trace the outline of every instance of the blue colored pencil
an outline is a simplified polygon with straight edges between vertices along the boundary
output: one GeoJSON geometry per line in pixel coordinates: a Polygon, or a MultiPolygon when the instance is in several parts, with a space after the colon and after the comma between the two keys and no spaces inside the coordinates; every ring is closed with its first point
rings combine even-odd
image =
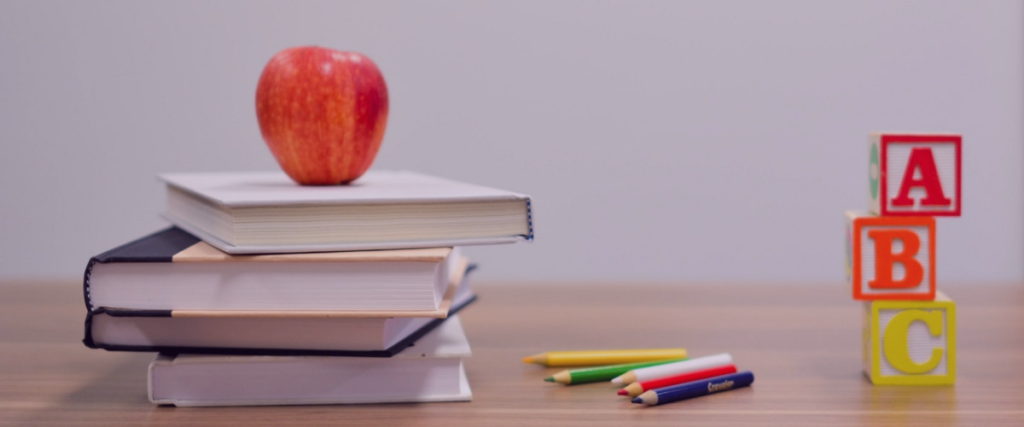
{"type": "Polygon", "coordinates": [[[751,371],[745,371],[737,373],[730,374],[692,382],[646,391],[633,399],[632,403],[653,406],[701,396],[748,386],[753,383],[754,377],[751,371]]]}

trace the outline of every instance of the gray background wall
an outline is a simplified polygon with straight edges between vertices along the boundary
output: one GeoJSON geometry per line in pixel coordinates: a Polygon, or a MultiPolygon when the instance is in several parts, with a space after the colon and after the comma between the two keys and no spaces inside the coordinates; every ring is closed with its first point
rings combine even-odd
{"type": "Polygon", "coordinates": [[[513,280],[841,282],[843,275],[843,210],[867,208],[867,132],[877,130],[961,131],[965,138],[963,218],[939,220],[938,276],[950,281],[1020,281],[1024,277],[1024,3],[1016,1],[966,2],[440,2],[34,2],[0,1],[0,278],[77,278],[91,255],[161,227],[162,188],[153,177],[161,171],[268,170],[277,167],[260,138],[254,112],[255,84],[265,62],[280,49],[305,43],[366,53],[378,63],[388,81],[392,103],[389,127],[375,167],[411,169],[527,193],[535,197],[538,239],[534,244],[470,249],[483,266],[480,279],[513,280]]]}

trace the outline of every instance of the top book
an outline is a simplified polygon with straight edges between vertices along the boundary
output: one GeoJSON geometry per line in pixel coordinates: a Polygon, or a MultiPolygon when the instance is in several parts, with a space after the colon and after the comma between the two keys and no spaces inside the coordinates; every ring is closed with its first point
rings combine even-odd
{"type": "Polygon", "coordinates": [[[404,171],[370,171],[352,184],[335,186],[299,186],[281,172],[203,173],[174,173],[159,176],[167,185],[167,204],[164,216],[173,223],[221,250],[231,254],[309,252],[412,248],[484,244],[510,243],[533,238],[530,196],[404,171]]]}

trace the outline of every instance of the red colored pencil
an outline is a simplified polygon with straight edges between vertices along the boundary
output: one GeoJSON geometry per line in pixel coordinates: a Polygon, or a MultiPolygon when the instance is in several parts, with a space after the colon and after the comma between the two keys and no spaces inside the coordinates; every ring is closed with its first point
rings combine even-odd
{"type": "Polygon", "coordinates": [[[737,372],[737,368],[732,364],[696,371],[645,381],[635,382],[624,388],[618,391],[618,395],[634,397],[638,396],[646,391],[669,386],[679,384],[730,374],[737,372]]]}

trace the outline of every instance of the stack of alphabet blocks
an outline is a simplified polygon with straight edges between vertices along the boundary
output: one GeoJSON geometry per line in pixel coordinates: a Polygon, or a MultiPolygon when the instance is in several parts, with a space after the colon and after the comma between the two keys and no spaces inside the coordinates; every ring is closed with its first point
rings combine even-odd
{"type": "Polygon", "coordinates": [[[847,276],[855,300],[864,301],[863,336],[863,367],[865,374],[873,384],[946,385],[955,383],[956,313],[954,302],[936,288],[936,216],[960,217],[961,213],[961,135],[951,134],[872,133],[870,137],[870,212],[847,212],[846,235],[847,276]]]}

